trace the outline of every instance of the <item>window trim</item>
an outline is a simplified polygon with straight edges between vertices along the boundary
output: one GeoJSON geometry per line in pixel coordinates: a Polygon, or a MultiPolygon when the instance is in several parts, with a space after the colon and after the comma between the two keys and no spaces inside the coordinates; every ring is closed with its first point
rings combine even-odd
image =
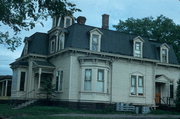
{"type": "Polygon", "coordinates": [[[139,36],[133,39],[133,56],[139,58],[143,58],[143,46],[144,40],[139,36]],[[140,56],[136,56],[136,43],[139,42],[140,44],[140,49],[141,47],[140,52],[140,56]]]}
{"type": "Polygon", "coordinates": [[[130,94],[129,92],[130,96],[135,96],[141,97],[145,96],[145,79],[143,75],[141,74],[131,74],[130,77],[130,94]],[[131,93],[131,89],[132,85],[131,87],[132,83],[132,76],[133,76],[137,77],[135,79],[135,84],[136,82],[135,87],[135,94],[133,95],[131,93]],[[143,94],[141,95],[139,95],[138,90],[139,86],[140,88],[139,83],[139,77],[142,77],[142,86],[141,86],[143,89],[143,94]]]}
{"type": "Polygon", "coordinates": [[[69,16],[65,16],[64,19],[64,28],[66,28],[72,25],[72,18],[69,16]],[[66,26],[67,19],[70,19],[70,25],[68,26],[66,26]]]}
{"type": "Polygon", "coordinates": [[[165,43],[161,45],[160,50],[160,61],[163,63],[169,63],[169,49],[170,47],[165,43]],[[167,52],[166,61],[163,61],[163,53],[162,55],[163,51],[163,50],[167,50],[167,52]]]}
{"type": "Polygon", "coordinates": [[[50,42],[50,53],[54,53],[56,49],[55,39],[52,39],[50,42]],[[54,41],[54,47],[53,49],[52,44],[54,41]]]}
{"type": "Polygon", "coordinates": [[[59,36],[58,42],[59,40],[58,45],[58,49],[59,51],[64,49],[65,36],[65,33],[61,33],[59,36]],[[61,39],[62,41],[62,49],[61,46],[61,39]],[[63,39],[60,38],[64,37],[63,38],[63,39]]]}
{"type": "Polygon", "coordinates": [[[104,93],[104,87],[105,83],[104,85],[105,81],[105,73],[104,69],[97,69],[97,74],[96,87],[98,82],[104,83],[103,84],[103,85],[102,89],[103,87],[102,91],[97,91],[97,86],[96,88],[96,92],[104,93]],[[103,73],[103,78],[102,76],[103,80],[99,80],[99,72],[102,71],[103,73]]]}
{"type": "Polygon", "coordinates": [[[99,29],[96,28],[90,31],[90,39],[89,48],[91,51],[100,52],[101,48],[101,38],[103,34],[99,29]],[[92,47],[93,35],[97,35],[98,37],[98,46],[97,51],[93,50],[92,51],[92,47]]]}

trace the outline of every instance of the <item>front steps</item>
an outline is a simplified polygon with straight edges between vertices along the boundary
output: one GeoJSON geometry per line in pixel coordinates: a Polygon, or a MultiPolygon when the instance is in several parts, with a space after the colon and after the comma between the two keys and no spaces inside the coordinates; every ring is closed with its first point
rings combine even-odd
{"type": "Polygon", "coordinates": [[[24,108],[35,103],[36,102],[38,101],[36,100],[29,100],[25,102],[18,105],[11,109],[19,109],[24,108]]]}

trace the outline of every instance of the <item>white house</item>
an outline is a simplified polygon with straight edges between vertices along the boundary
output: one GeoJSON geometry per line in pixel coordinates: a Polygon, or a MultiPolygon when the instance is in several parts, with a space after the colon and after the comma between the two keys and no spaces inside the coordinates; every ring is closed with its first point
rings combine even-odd
{"type": "Polygon", "coordinates": [[[37,96],[37,93],[41,87],[42,80],[46,80],[47,78],[51,78],[53,84],[56,84],[56,95],[55,99],[61,101],[73,102],[104,103],[118,103],[116,102],[130,103],[134,105],[139,105],[154,106],[159,103],[174,104],[175,94],[178,79],[180,79],[180,66],[178,62],[172,46],[165,43],[163,44],[151,39],[110,30],[109,29],[109,15],[104,14],[102,18],[102,28],[85,25],[86,18],[81,16],[77,18],[77,24],[73,17],[65,17],[61,16],[53,18],[53,27],[46,33],[36,33],[29,37],[26,37],[24,41],[25,45],[21,57],[11,64],[11,67],[13,71],[12,86],[12,92],[11,99],[38,99],[42,97],[37,96]]]}

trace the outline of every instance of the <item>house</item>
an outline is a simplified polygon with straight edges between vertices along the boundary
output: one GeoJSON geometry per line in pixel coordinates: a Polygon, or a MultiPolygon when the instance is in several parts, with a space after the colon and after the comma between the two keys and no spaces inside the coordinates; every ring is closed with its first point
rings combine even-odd
{"type": "Polygon", "coordinates": [[[46,33],[42,33],[38,32],[29,37],[26,37],[24,41],[25,45],[21,56],[14,62],[10,65],[13,71],[12,86],[12,92],[11,99],[37,99],[42,98],[37,95],[42,85],[42,80],[52,79],[52,83],[56,85],[56,96],[54,99],[61,101],[80,103],[99,103],[110,104],[120,102],[136,105],[154,106],[161,103],[168,104],[174,104],[175,94],[178,79],[180,79],[180,66],[178,62],[172,46],[165,43],[160,43],[152,39],[147,38],[135,35],[128,34],[115,31],[109,29],[109,15],[105,14],[102,17],[102,28],[85,25],[86,18],[81,16],[77,18],[77,23],[75,23],[74,17],[64,16],[57,16],[53,18],[53,24],[51,29],[46,33]]]}
{"type": "Polygon", "coordinates": [[[9,99],[11,95],[11,90],[12,76],[10,75],[0,75],[0,99],[4,99],[2,100],[7,99],[9,99]]]}

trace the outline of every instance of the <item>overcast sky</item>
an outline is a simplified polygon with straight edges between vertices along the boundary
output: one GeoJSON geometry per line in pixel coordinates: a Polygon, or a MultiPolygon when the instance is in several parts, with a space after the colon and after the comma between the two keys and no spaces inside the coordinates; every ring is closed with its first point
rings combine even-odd
{"type": "MultiPolygon", "coordinates": [[[[178,0],[69,0],[76,4],[78,8],[82,10],[82,12],[76,13],[73,15],[76,17],[81,16],[85,16],[87,19],[86,24],[89,25],[94,26],[101,27],[102,15],[103,14],[105,13],[110,15],[110,29],[114,30],[113,29],[112,25],[114,25],[118,23],[119,19],[124,20],[131,17],[136,18],[142,18],[151,16],[156,17],[162,14],[163,15],[172,19],[173,19],[176,24],[180,24],[180,1],[178,0]]],[[[11,63],[20,56],[23,48],[23,45],[19,47],[16,51],[12,52],[8,50],[1,45],[0,46],[0,75],[12,74],[12,72],[10,68],[9,69],[9,64],[11,63]]],[[[44,21],[44,27],[40,26],[42,25],[37,25],[36,28],[30,31],[23,31],[18,35],[23,38],[26,36],[29,36],[36,32],[47,32],[51,27],[52,22],[50,18],[48,21],[44,21]]],[[[6,27],[2,27],[1,26],[0,31],[5,31],[10,29],[6,27]]]]}

